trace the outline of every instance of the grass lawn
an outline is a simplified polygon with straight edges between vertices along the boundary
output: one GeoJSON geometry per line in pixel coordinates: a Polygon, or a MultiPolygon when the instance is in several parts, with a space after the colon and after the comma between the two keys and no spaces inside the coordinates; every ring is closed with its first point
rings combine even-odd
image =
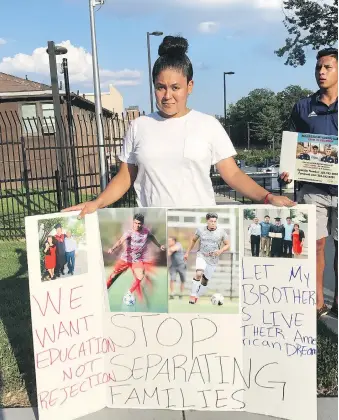
{"type": "MultiPolygon", "coordinates": [[[[30,310],[25,243],[22,241],[0,242],[0,368],[0,407],[36,406],[36,395],[33,348],[32,340],[30,310]]],[[[337,369],[338,357],[338,351],[337,336],[321,322],[318,322],[318,396],[337,396],[338,388],[338,373],[337,369]]],[[[120,281],[121,293],[125,288],[126,283],[120,281]]],[[[127,277],[128,286],[131,279],[127,277]]]]}
{"type": "Polygon", "coordinates": [[[11,242],[0,242],[0,361],[0,407],[12,407],[36,405],[35,375],[34,368],[29,295],[25,242],[21,241],[11,242]]]}
{"type": "MultiPolygon", "coordinates": [[[[0,240],[10,240],[14,238],[24,238],[24,220],[25,216],[40,214],[54,213],[59,211],[58,197],[56,192],[48,192],[30,189],[27,195],[24,189],[13,190],[11,191],[2,189],[0,192],[0,240]]],[[[134,201],[132,192],[130,191],[115,204],[115,207],[126,206],[132,207],[136,205],[134,201]]],[[[96,196],[88,193],[80,192],[79,197],[80,202],[89,201],[96,196]]],[[[69,191],[69,205],[76,204],[74,192],[69,191]]]]}

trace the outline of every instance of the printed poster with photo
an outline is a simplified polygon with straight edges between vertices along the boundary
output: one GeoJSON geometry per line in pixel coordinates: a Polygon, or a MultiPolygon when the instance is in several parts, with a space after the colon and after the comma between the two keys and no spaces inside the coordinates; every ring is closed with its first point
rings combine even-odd
{"type": "Polygon", "coordinates": [[[287,132],[283,132],[280,162],[280,172],[289,172],[292,179],[296,181],[302,181],[334,185],[338,185],[338,137],[327,135],[287,132]]]}
{"type": "Polygon", "coordinates": [[[206,411],[240,411],[263,414],[293,420],[316,420],[316,377],[315,232],[307,227],[315,224],[315,207],[303,205],[290,209],[279,209],[268,206],[235,206],[188,209],[103,209],[78,221],[78,212],[26,217],[26,233],[39,420],[73,420],[105,408],[193,410],[206,411]]]}

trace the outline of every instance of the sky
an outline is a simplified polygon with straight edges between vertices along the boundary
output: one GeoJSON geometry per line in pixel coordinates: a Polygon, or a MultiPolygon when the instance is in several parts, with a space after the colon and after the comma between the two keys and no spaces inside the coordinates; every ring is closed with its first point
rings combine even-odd
{"type": "MultiPolygon", "coordinates": [[[[190,44],[188,53],[194,68],[194,90],[189,100],[189,107],[214,115],[223,115],[223,71],[234,71],[235,75],[227,76],[227,103],[234,103],[255,88],[268,88],[277,92],[294,83],[315,91],[314,66],[316,51],[307,51],[307,62],[304,66],[296,68],[284,65],[285,59],[276,56],[273,51],[284,45],[287,32],[282,22],[283,18],[282,0],[106,0],[102,6],[97,6],[95,14],[101,89],[108,92],[108,86],[111,82],[123,95],[125,107],[138,105],[141,111],[150,112],[146,33],[160,30],[166,35],[183,35],[190,44]]],[[[40,82],[50,84],[48,58],[46,53],[47,41],[53,41],[68,48],[68,55],[71,91],[83,93],[93,92],[91,43],[88,0],[12,0],[4,3],[0,16],[0,71],[40,82]]],[[[163,37],[151,36],[152,63],[156,60],[158,47],[163,37]]],[[[61,73],[58,80],[64,80],[61,73]]]]}

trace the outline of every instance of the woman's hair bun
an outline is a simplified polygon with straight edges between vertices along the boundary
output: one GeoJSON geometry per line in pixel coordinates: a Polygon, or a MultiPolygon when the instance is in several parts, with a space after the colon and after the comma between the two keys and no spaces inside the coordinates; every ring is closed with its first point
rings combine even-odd
{"type": "Polygon", "coordinates": [[[185,38],[178,36],[166,36],[163,40],[159,47],[158,52],[159,56],[163,56],[165,55],[173,57],[185,55],[188,49],[188,42],[185,38]]]}

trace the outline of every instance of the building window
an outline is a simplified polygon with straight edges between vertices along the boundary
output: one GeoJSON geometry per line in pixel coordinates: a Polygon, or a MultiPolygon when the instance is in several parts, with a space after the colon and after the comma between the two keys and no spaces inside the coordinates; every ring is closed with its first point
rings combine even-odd
{"type": "Polygon", "coordinates": [[[53,103],[43,103],[41,104],[42,114],[42,128],[43,134],[54,134],[55,132],[55,127],[54,108],[53,103]]]}
{"type": "Polygon", "coordinates": [[[23,123],[23,129],[29,134],[33,135],[37,134],[38,130],[37,121],[37,111],[36,104],[22,104],[21,108],[23,123]]]}

